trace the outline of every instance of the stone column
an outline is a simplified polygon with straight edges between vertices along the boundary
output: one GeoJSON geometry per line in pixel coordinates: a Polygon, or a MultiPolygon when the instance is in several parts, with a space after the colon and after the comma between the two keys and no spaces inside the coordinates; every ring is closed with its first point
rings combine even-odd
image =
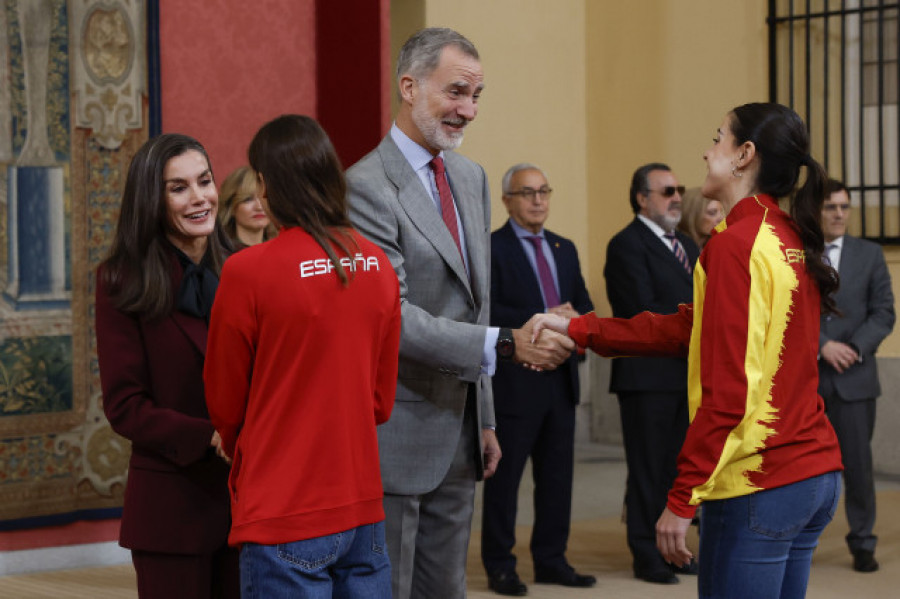
{"type": "Polygon", "coordinates": [[[51,0],[30,0],[18,3],[18,13],[24,59],[24,74],[27,117],[27,134],[22,150],[14,166],[8,167],[8,216],[9,238],[7,287],[4,294],[16,310],[69,307],[71,292],[65,277],[64,171],[57,163],[48,138],[46,112],[50,38],[53,9],[51,0]]]}

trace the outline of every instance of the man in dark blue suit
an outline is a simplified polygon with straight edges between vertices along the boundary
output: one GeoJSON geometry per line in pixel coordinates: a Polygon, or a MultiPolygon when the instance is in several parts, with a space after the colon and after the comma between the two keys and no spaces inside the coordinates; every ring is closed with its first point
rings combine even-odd
{"type": "MultiPolygon", "coordinates": [[[[579,587],[594,586],[596,578],[577,573],[566,560],[565,553],[569,534],[574,453],[575,409],[579,398],[578,359],[574,354],[555,371],[534,372],[512,363],[499,363],[493,381],[497,437],[504,455],[494,476],[485,481],[482,526],[482,558],[492,591],[505,595],[524,595],[528,591],[515,572],[516,559],[513,555],[518,489],[526,462],[530,455],[535,485],[534,502],[535,519],[531,542],[536,582],[579,587]]],[[[544,173],[533,164],[518,164],[509,169],[502,180],[503,200],[511,219],[491,235],[491,326],[518,328],[537,312],[551,311],[570,317],[594,310],[580,271],[575,244],[542,228],[549,213],[550,188],[544,173]]]]}
{"type": "MultiPolygon", "coordinates": [[[[649,582],[664,584],[678,583],[678,579],[663,559],[656,546],[655,524],[666,505],[668,491],[677,474],[676,460],[684,440],[688,424],[687,381],[687,361],[682,358],[618,358],[613,360],[610,391],[618,395],[628,473],[625,502],[627,538],[633,557],[633,570],[636,577],[649,582]]],[[[630,191],[630,202],[636,218],[609,242],[604,273],[609,301],[615,317],[629,318],[643,311],[665,314],[675,313],[679,304],[692,302],[692,269],[700,251],[690,238],[675,230],[681,216],[681,194],[684,190],[668,166],[659,162],[638,167],[633,176],[630,191]]],[[[695,573],[697,568],[688,568],[684,573],[695,573]]]]}

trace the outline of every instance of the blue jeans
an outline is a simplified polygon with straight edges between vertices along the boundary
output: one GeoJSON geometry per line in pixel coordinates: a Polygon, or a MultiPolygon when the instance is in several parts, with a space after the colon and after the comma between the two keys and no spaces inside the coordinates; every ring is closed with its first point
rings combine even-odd
{"type": "Polygon", "coordinates": [[[384,520],[376,523],[321,537],[277,545],[244,544],[240,554],[241,595],[243,599],[272,599],[283,598],[316,599],[391,599],[391,576],[390,563],[385,546],[384,520]]]}
{"type": "Polygon", "coordinates": [[[700,549],[699,598],[704,599],[798,599],[805,597],[813,552],[824,528],[833,518],[841,492],[840,472],[832,472],[784,486],[730,499],[703,502],[700,529],[700,549]]]}

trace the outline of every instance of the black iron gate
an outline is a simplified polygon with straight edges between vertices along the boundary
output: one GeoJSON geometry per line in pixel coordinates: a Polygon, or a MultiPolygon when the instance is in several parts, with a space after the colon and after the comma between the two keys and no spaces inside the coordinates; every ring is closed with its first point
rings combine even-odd
{"type": "Polygon", "coordinates": [[[770,100],[790,106],[804,118],[810,131],[814,156],[822,162],[831,175],[847,183],[855,209],[852,231],[860,236],[887,244],[900,244],[900,116],[898,112],[898,82],[900,75],[898,55],[898,18],[900,3],[880,0],[769,0],[769,74],[770,100]]]}

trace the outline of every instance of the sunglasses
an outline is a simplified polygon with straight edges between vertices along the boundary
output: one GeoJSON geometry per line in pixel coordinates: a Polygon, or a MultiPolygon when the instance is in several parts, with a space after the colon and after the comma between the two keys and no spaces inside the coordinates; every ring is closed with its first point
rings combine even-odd
{"type": "Polygon", "coordinates": [[[656,192],[664,197],[668,198],[673,196],[676,192],[680,195],[684,195],[686,187],[680,184],[679,186],[667,186],[662,188],[658,190],[648,190],[648,192],[656,192]]]}

